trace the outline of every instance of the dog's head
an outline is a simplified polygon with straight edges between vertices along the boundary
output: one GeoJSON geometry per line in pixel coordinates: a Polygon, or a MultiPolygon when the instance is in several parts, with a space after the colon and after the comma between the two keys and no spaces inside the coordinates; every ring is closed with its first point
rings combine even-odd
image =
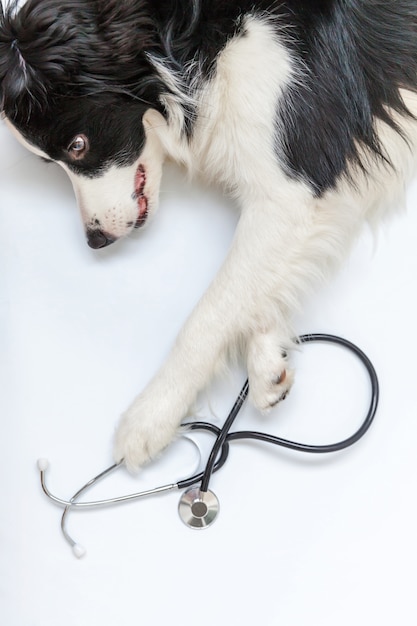
{"type": "Polygon", "coordinates": [[[28,149],[45,159],[59,163],[68,174],[73,184],[85,226],[89,245],[94,248],[103,247],[143,225],[157,204],[163,157],[162,149],[158,139],[152,131],[153,117],[161,114],[161,81],[144,51],[153,45],[155,35],[151,18],[143,11],[140,2],[109,0],[105,2],[87,2],[79,0],[29,0],[19,11],[14,2],[1,17],[0,32],[0,93],[2,113],[11,130],[28,149]]]}

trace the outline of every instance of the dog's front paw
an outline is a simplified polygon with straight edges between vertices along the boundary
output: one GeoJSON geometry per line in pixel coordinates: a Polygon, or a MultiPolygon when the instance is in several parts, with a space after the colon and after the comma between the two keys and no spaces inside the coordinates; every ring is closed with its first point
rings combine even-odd
{"type": "Polygon", "coordinates": [[[150,397],[145,393],[138,397],[121,419],[115,435],[114,451],[113,455],[116,462],[123,462],[130,471],[135,471],[155,457],[172,442],[176,435],[178,425],[181,420],[182,415],[175,419],[173,408],[168,405],[164,398],[150,397]]]}
{"type": "Polygon", "coordinates": [[[294,371],[289,369],[286,351],[282,348],[278,339],[272,334],[259,334],[253,335],[249,342],[247,362],[249,380],[250,398],[255,407],[262,411],[266,412],[280,402],[285,399],[291,388],[294,378],[294,371]]]}

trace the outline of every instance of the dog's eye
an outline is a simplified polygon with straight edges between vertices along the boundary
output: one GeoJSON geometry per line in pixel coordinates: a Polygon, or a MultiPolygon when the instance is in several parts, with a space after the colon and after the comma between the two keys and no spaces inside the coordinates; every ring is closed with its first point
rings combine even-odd
{"type": "Polygon", "coordinates": [[[88,150],[89,146],[87,137],[84,135],[77,135],[72,141],[68,147],[67,150],[69,154],[72,159],[80,159],[84,157],[88,150]]]}

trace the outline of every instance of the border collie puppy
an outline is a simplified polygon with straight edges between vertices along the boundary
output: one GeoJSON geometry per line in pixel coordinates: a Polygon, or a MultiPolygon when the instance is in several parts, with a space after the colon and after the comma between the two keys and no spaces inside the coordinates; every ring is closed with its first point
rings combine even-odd
{"type": "Polygon", "coordinates": [[[191,173],[219,186],[239,204],[241,213],[232,249],[217,277],[191,315],[161,370],[123,415],[116,434],[114,458],[135,469],[161,451],[172,440],[200,390],[205,387],[228,354],[238,348],[246,359],[252,403],[264,412],[285,397],[294,379],[285,357],[293,335],[290,319],[305,295],[342,260],[365,221],[373,222],[402,203],[406,181],[415,173],[417,139],[417,0],[122,0],[28,0],[20,9],[15,1],[7,6],[0,19],[0,94],[2,115],[10,129],[31,152],[62,165],[73,183],[90,247],[102,248],[144,226],[157,208],[162,165],[166,156],[178,161],[191,173]]]}

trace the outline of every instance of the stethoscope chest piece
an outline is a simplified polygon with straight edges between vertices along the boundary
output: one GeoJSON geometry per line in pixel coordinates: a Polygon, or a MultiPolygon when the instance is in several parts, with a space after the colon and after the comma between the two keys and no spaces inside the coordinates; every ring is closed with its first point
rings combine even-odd
{"type": "Polygon", "coordinates": [[[212,524],[217,517],[219,510],[219,501],[213,492],[209,491],[202,492],[198,487],[191,487],[183,493],[178,506],[179,515],[182,520],[189,528],[200,529],[206,528],[212,524]]]}

